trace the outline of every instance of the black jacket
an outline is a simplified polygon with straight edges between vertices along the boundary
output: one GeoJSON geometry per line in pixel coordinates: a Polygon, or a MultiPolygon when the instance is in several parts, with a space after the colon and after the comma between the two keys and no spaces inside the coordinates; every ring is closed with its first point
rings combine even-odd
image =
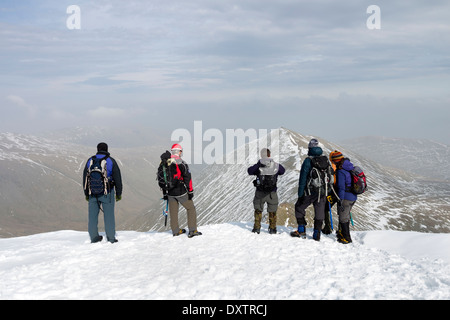
{"type": "MultiPolygon", "coordinates": [[[[161,162],[167,162],[168,165],[176,168],[176,172],[174,172],[173,180],[178,180],[174,187],[168,190],[165,189],[164,184],[160,183],[164,195],[175,196],[175,197],[184,195],[185,193],[193,194],[193,190],[192,179],[190,171],[188,166],[186,162],[181,159],[178,155],[172,155],[168,152],[161,155],[161,162]]],[[[158,172],[158,176],[162,176],[160,172],[158,172]]]]}

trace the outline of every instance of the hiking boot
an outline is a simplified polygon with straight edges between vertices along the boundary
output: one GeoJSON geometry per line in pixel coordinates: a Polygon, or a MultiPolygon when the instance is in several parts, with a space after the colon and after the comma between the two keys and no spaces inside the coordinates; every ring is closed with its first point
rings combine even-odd
{"type": "Polygon", "coordinates": [[[297,237],[301,238],[306,239],[306,233],[305,226],[303,225],[299,225],[298,228],[298,230],[296,230],[290,233],[291,236],[293,237],[297,237]]]}
{"type": "Polygon", "coordinates": [[[328,235],[332,233],[332,230],[330,225],[326,225],[325,223],[325,227],[322,229],[322,233],[328,235]]]}
{"type": "Polygon", "coordinates": [[[253,230],[256,230],[251,232],[255,232],[259,233],[261,226],[262,216],[262,212],[258,210],[255,210],[254,215],[254,225],[253,230]]]}
{"type": "Polygon", "coordinates": [[[314,229],[313,232],[313,239],[316,241],[320,241],[320,239],[321,231],[317,229],[314,229]]]}
{"type": "Polygon", "coordinates": [[[179,231],[178,232],[173,234],[173,236],[178,236],[187,232],[186,231],[185,229],[179,229],[179,231]]]}
{"type": "Polygon", "coordinates": [[[190,231],[188,235],[189,238],[193,238],[191,237],[202,235],[202,233],[196,230],[192,231],[190,231]]]}
{"type": "Polygon", "coordinates": [[[276,222],[277,222],[276,212],[269,212],[269,233],[274,234],[272,233],[276,233],[276,222]],[[275,231],[275,232],[271,232],[271,230],[274,231],[275,231]]]}
{"type": "Polygon", "coordinates": [[[306,239],[306,233],[299,233],[298,230],[296,230],[292,232],[289,234],[293,237],[296,237],[306,239]]]}
{"type": "Polygon", "coordinates": [[[103,236],[100,235],[91,240],[91,243],[95,243],[100,242],[103,240],[103,236]]]}
{"type": "Polygon", "coordinates": [[[255,233],[260,234],[260,229],[259,228],[255,228],[255,226],[252,230],[252,233],[255,233]]]}
{"type": "Polygon", "coordinates": [[[349,222],[345,223],[340,223],[339,225],[339,229],[336,233],[336,237],[338,242],[344,244],[352,243],[352,240],[350,234],[350,229],[349,222]]]}
{"type": "Polygon", "coordinates": [[[343,237],[341,238],[337,238],[337,242],[344,244],[348,244],[352,242],[350,240],[350,242],[344,238],[343,237]]]}
{"type": "Polygon", "coordinates": [[[276,234],[277,233],[277,229],[275,228],[270,228],[268,230],[270,235],[271,234],[276,234]]]}

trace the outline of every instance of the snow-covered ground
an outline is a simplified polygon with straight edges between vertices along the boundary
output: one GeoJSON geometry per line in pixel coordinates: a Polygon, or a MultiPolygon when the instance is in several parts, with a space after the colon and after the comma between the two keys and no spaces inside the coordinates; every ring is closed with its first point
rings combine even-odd
{"type": "Polygon", "coordinates": [[[252,223],[246,222],[201,226],[203,235],[189,239],[184,235],[173,238],[170,232],[142,232],[126,231],[118,232],[119,243],[113,244],[106,242],[91,244],[86,232],[61,231],[16,238],[0,239],[0,299],[201,299],[264,300],[297,299],[450,299],[450,234],[428,234],[412,232],[384,231],[352,232],[354,244],[344,245],[335,242],[335,235],[323,236],[319,243],[311,239],[311,229],[307,240],[289,237],[289,228],[278,227],[279,235],[269,235],[265,228],[260,235],[251,233],[252,223]]]}

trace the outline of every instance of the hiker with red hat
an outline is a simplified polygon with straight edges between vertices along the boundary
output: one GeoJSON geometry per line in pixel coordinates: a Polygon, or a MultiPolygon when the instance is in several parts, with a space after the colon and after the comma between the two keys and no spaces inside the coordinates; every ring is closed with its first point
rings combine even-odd
{"type": "Polygon", "coordinates": [[[167,151],[161,155],[161,162],[157,173],[159,185],[163,192],[164,199],[168,201],[168,205],[170,218],[170,223],[173,235],[176,236],[186,233],[186,230],[179,227],[178,217],[179,203],[186,209],[188,226],[189,230],[188,236],[189,238],[203,234],[197,230],[197,215],[193,200],[194,192],[192,184],[191,174],[187,163],[181,158],[183,150],[180,144],[175,143],[171,148],[171,152],[167,151]]]}

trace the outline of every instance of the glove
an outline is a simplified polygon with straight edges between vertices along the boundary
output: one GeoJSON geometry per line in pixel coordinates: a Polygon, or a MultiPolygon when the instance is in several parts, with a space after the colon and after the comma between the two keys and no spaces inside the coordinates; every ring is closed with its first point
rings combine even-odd
{"type": "Polygon", "coordinates": [[[344,211],[344,207],[342,201],[343,200],[339,200],[337,203],[337,209],[338,213],[340,213],[344,211]]]}
{"type": "Polygon", "coordinates": [[[115,196],[116,202],[117,202],[121,200],[122,198],[122,196],[121,195],[117,195],[115,196]]]}
{"type": "Polygon", "coordinates": [[[163,197],[163,200],[168,200],[168,196],[166,193],[163,197]]]}
{"type": "Polygon", "coordinates": [[[89,196],[85,196],[86,201],[90,202],[89,201],[89,196]]]}
{"type": "Polygon", "coordinates": [[[194,196],[194,194],[192,193],[188,193],[188,200],[192,200],[194,196]]]}
{"type": "Polygon", "coordinates": [[[302,195],[298,197],[298,201],[301,203],[303,203],[305,198],[305,194],[303,193],[302,195]]]}

